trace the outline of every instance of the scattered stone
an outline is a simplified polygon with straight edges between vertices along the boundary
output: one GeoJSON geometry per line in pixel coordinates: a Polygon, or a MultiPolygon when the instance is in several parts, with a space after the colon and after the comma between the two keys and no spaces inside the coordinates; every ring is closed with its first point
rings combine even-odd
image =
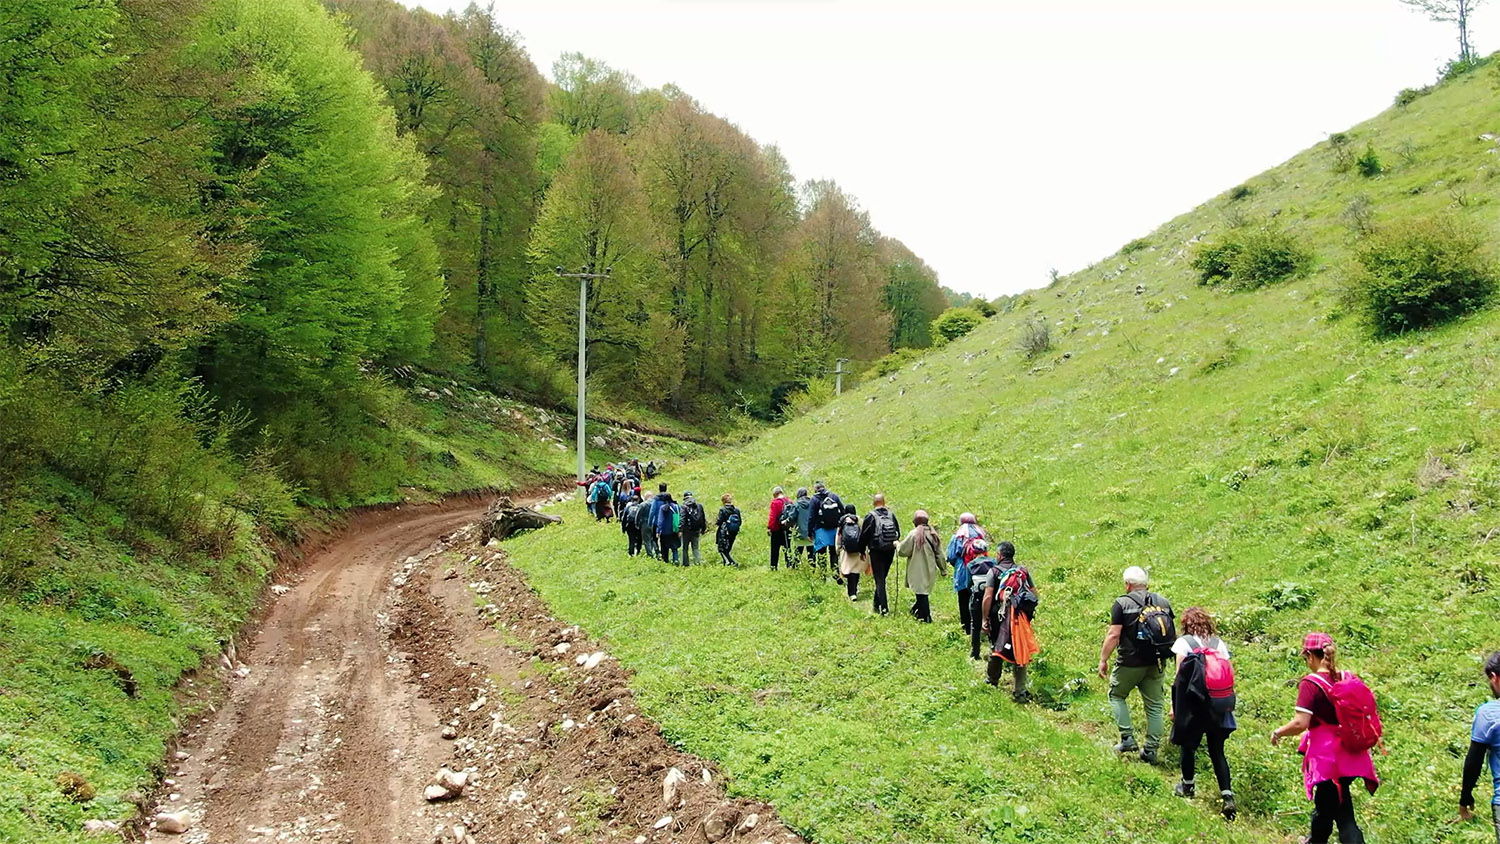
{"type": "Polygon", "coordinates": [[[118,833],[121,828],[119,822],[111,820],[93,819],[84,822],[82,826],[83,831],[87,834],[94,835],[101,835],[111,833],[118,833]]]}
{"type": "Polygon", "coordinates": [[[453,725],[445,725],[441,732],[442,738],[446,740],[453,740],[457,738],[458,734],[458,730],[453,725]]]}
{"type": "Polygon", "coordinates": [[[234,674],[241,679],[248,678],[251,672],[250,668],[242,664],[235,669],[234,674]]]}
{"type": "Polygon", "coordinates": [[[738,827],[739,831],[743,833],[751,831],[758,825],[759,819],[758,813],[750,813],[742,820],[738,827]]]}
{"type": "Polygon", "coordinates": [[[719,841],[729,835],[730,831],[734,829],[734,823],[737,819],[737,814],[734,808],[726,805],[717,809],[704,820],[702,825],[705,838],[711,843],[719,841]]]}
{"type": "Polygon", "coordinates": [[[665,777],[663,783],[663,805],[669,808],[677,804],[680,794],[681,787],[686,784],[688,780],[685,774],[676,767],[671,767],[665,777]]]}
{"type": "Polygon", "coordinates": [[[160,813],[155,816],[154,821],[155,828],[161,832],[176,835],[186,833],[191,827],[191,817],[186,811],[173,813],[160,813]]]}
{"type": "Polygon", "coordinates": [[[588,656],[583,665],[585,669],[590,670],[596,668],[607,656],[607,652],[599,651],[588,656]]]}
{"type": "Polygon", "coordinates": [[[439,770],[433,783],[457,794],[462,792],[468,784],[470,775],[466,772],[460,771],[454,771],[445,767],[439,770]]]}
{"type": "Polygon", "coordinates": [[[428,785],[424,791],[424,798],[429,802],[437,802],[453,798],[457,795],[438,785],[428,785]]]}
{"type": "Polygon", "coordinates": [[[178,762],[185,762],[190,758],[190,754],[184,751],[178,750],[173,755],[174,760],[178,762]]]}
{"type": "Polygon", "coordinates": [[[481,695],[481,696],[471,703],[468,708],[468,712],[475,712],[487,704],[487,698],[481,695]]]}
{"type": "Polygon", "coordinates": [[[290,590],[290,586],[279,584],[270,585],[270,591],[277,596],[285,596],[290,590]]]}
{"type": "Polygon", "coordinates": [[[653,829],[660,830],[668,826],[673,823],[675,819],[670,815],[666,815],[661,818],[653,825],[653,829]]]}
{"type": "Polygon", "coordinates": [[[452,580],[457,578],[457,572],[455,568],[450,567],[445,570],[443,577],[444,580],[452,580]]]}
{"type": "Polygon", "coordinates": [[[572,649],[572,644],[569,642],[563,641],[565,642],[560,642],[552,648],[557,655],[565,654],[572,649]]]}

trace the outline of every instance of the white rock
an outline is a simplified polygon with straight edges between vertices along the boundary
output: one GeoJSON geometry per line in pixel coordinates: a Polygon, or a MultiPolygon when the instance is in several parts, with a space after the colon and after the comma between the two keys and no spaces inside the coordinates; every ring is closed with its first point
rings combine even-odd
{"type": "Polygon", "coordinates": [[[117,833],[120,829],[120,825],[117,821],[96,819],[83,822],[83,831],[88,834],[95,835],[100,835],[110,833],[117,833]]]}
{"type": "Polygon", "coordinates": [[[428,785],[424,791],[424,798],[429,802],[436,802],[452,798],[456,795],[439,785],[428,785]]]}
{"type": "Polygon", "coordinates": [[[1169,371],[1169,377],[1174,376],[1180,372],[1180,367],[1172,367],[1169,371]]]}
{"type": "Polygon", "coordinates": [[[451,740],[456,739],[458,735],[458,730],[453,725],[445,725],[441,732],[442,739],[451,740]]]}
{"type": "Polygon", "coordinates": [[[282,596],[287,594],[290,590],[289,586],[281,584],[275,584],[270,587],[270,591],[277,596],[282,596]]]}
{"type": "Polygon", "coordinates": [[[711,784],[712,780],[710,771],[706,767],[701,770],[701,777],[704,784],[711,784]]]}
{"type": "Polygon", "coordinates": [[[743,819],[739,825],[740,832],[747,832],[752,830],[758,825],[759,819],[758,813],[750,813],[743,819]]]}
{"type": "Polygon", "coordinates": [[[192,822],[191,816],[186,811],[173,813],[160,813],[155,816],[154,821],[155,827],[158,831],[170,834],[181,834],[187,832],[191,826],[192,822]]]}
{"type": "Polygon", "coordinates": [[[174,759],[179,762],[187,761],[190,757],[188,753],[178,750],[173,755],[174,759]]]}
{"type": "Polygon", "coordinates": [[[661,817],[653,826],[653,829],[660,830],[666,827],[674,822],[674,818],[669,815],[661,817]]]}
{"type": "Polygon", "coordinates": [[[456,795],[462,792],[469,783],[470,776],[467,772],[457,771],[444,767],[439,770],[434,779],[433,784],[440,786],[456,795]]]}
{"type": "Polygon", "coordinates": [[[234,674],[241,679],[248,678],[250,675],[251,671],[247,666],[241,665],[236,668],[234,674]]]}
{"type": "Polygon", "coordinates": [[[590,670],[596,668],[607,656],[606,652],[600,651],[589,655],[583,664],[584,668],[590,670]]]}
{"type": "Polygon", "coordinates": [[[572,645],[570,642],[560,642],[554,646],[554,652],[558,654],[565,654],[572,649],[572,645]]]}
{"type": "Polygon", "coordinates": [[[682,771],[674,766],[669,769],[663,781],[663,805],[667,807],[675,806],[679,798],[681,786],[686,784],[688,779],[682,771]]]}
{"type": "Polygon", "coordinates": [[[481,696],[468,706],[468,712],[474,712],[483,707],[487,703],[487,699],[485,696],[481,696]]]}

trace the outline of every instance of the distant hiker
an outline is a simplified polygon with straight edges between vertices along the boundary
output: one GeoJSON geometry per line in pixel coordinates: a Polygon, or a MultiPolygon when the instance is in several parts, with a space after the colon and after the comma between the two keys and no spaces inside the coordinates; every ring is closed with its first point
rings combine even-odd
{"type": "Polygon", "coordinates": [[[1335,642],[1326,633],[1314,632],[1305,635],[1301,653],[1309,673],[1300,681],[1293,719],[1272,732],[1271,743],[1276,745],[1282,738],[1302,735],[1298,750],[1303,756],[1302,766],[1306,796],[1314,803],[1307,844],[1324,844],[1337,826],[1340,842],[1365,842],[1354,815],[1352,783],[1360,778],[1372,795],[1380,785],[1369,749],[1380,745],[1382,730],[1372,691],[1353,673],[1338,670],[1335,642]]]}
{"type": "Polygon", "coordinates": [[[679,564],[679,550],[681,543],[681,508],[673,500],[670,494],[663,492],[656,498],[661,501],[658,511],[656,529],[661,557],[664,562],[679,564]]]}
{"type": "Polygon", "coordinates": [[[593,484],[591,492],[596,520],[609,521],[613,513],[613,490],[610,483],[602,473],[593,484]]]}
{"type": "Polygon", "coordinates": [[[629,556],[635,556],[643,551],[641,510],[649,509],[633,494],[627,492],[624,506],[621,511],[619,520],[623,531],[627,537],[628,547],[627,552],[629,556]]]}
{"type": "Polygon", "coordinates": [[[1120,742],[1114,748],[1118,754],[1138,752],[1141,761],[1154,765],[1165,729],[1164,664],[1177,637],[1172,607],[1165,597],[1148,590],[1149,577],[1143,568],[1131,566],[1122,573],[1126,594],[1113,601],[1109,627],[1102,646],[1098,674],[1109,679],[1108,699],[1120,733],[1120,742]],[[1144,745],[1137,745],[1127,697],[1132,690],[1139,690],[1146,711],[1147,731],[1144,745]],[[1118,656],[1112,670],[1109,657],[1118,648],[1118,656]]]}
{"type": "Polygon", "coordinates": [[[900,541],[897,554],[908,560],[906,572],[906,584],[914,593],[915,601],[910,610],[911,615],[921,622],[932,623],[930,594],[940,576],[946,575],[939,534],[929,525],[929,514],[924,510],[918,509],[913,516],[914,528],[900,541]]]}
{"type": "Polygon", "coordinates": [[[640,533],[640,544],[637,550],[651,557],[657,557],[657,545],[655,529],[655,521],[652,514],[657,508],[654,495],[649,501],[641,499],[641,495],[638,490],[634,496],[637,500],[639,505],[636,515],[636,526],[640,533]]]}
{"type": "Polygon", "coordinates": [[[647,479],[654,479],[658,473],[658,468],[652,460],[646,464],[644,471],[644,477],[647,479]]]}
{"type": "Polygon", "coordinates": [[[1195,796],[1195,769],[1198,746],[1205,743],[1220,792],[1224,818],[1235,820],[1238,811],[1225,750],[1225,741],[1236,728],[1234,677],[1229,649],[1218,635],[1214,619],[1201,607],[1190,607],[1181,617],[1183,634],[1173,643],[1172,651],[1176,658],[1176,671],[1171,693],[1172,743],[1180,747],[1181,782],[1173,789],[1183,799],[1195,796]]]}
{"type": "Polygon", "coordinates": [[[877,493],[873,498],[871,511],[866,515],[861,527],[862,546],[869,560],[870,569],[875,581],[873,600],[873,610],[880,615],[889,615],[889,605],[887,591],[887,580],[902,535],[898,519],[886,505],[886,499],[884,493],[877,493]]]}
{"type": "Polygon", "coordinates": [[[670,500],[667,494],[667,484],[663,482],[658,484],[658,491],[650,500],[648,521],[650,534],[645,539],[647,549],[650,556],[666,559],[665,552],[661,545],[658,525],[660,509],[666,500],[670,500]]]}
{"type": "Polygon", "coordinates": [[[950,539],[946,551],[946,559],[953,569],[953,585],[958,601],[960,624],[966,636],[971,634],[971,616],[970,611],[972,582],[968,564],[974,556],[972,543],[978,539],[988,540],[987,534],[977,523],[976,517],[971,513],[961,514],[959,527],[950,539]]]}
{"type": "Polygon", "coordinates": [[[845,508],[840,498],[829,490],[822,481],[815,481],[811,506],[811,522],[813,541],[813,557],[815,565],[824,565],[818,561],[818,557],[826,551],[828,556],[827,561],[828,570],[835,572],[836,578],[835,557],[836,533],[845,508]]]}
{"type": "Polygon", "coordinates": [[[836,533],[835,544],[838,554],[838,572],[842,577],[849,599],[855,602],[858,598],[858,587],[860,576],[870,571],[869,558],[863,546],[861,524],[854,505],[846,504],[836,533]]]}
{"type": "MultiPolygon", "coordinates": [[[[788,504],[786,510],[794,513],[794,520],[789,525],[789,530],[793,544],[791,562],[787,563],[789,568],[794,568],[804,557],[811,561],[813,555],[814,539],[814,530],[811,524],[812,510],[812,503],[807,487],[801,487],[797,490],[795,500],[788,504]]],[[[786,516],[785,510],[782,516],[786,516]]]]}
{"type": "Polygon", "coordinates": [[[688,491],[684,493],[684,500],[681,507],[682,565],[702,565],[700,538],[707,528],[706,512],[702,504],[697,501],[692,492],[688,491]],[[692,559],[688,559],[690,550],[692,559]]]}
{"type": "Polygon", "coordinates": [[[795,513],[791,514],[790,520],[783,522],[783,516],[787,514],[789,503],[782,487],[778,486],[773,489],[768,511],[767,529],[770,542],[770,569],[776,570],[784,549],[786,555],[788,568],[792,567],[790,535],[795,526],[795,513]]]}
{"type": "Polygon", "coordinates": [[[981,660],[981,637],[987,637],[988,631],[983,630],[983,585],[997,561],[990,555],[990,547],[988,541],[982,538],[973,540],[969,545],[969,550],[972,556],[966,566],[972,585],[970,592],[969,614],[970,618],[970,645],[971,659],[977,661],[981,660]]]}
{"type": "Polygon", "coordinates": [[[1473,792],[1487,757],[1493,781],[1491,812],[1498,842],[1500,839],[1500,699],[1500,651],[1489,654],[1483,668],[1492,699],[1478,706],[1473,720],[1470,746],[1464,763],[1458,813],[1462,820],[1472,820],[1475,802],[1473,792]]]}
{"type": "Polygon", "coordinates": [[[986,680],[989,685],[997,686],[1006,666],[1011,666],[1013,673],[1013,700],[1018,703],[1029,703],[1028,666],[1039,650],[1032,624],[1039,597],[1029,571],[1015,562],[1015,550],[1012,542],[1004,541],[998,544],[996,564],[983,582],[983,594],[981,606],[981,626],[989,636],[991,647],[986,680]]]}
{"type": "Polygon", "coordinates": [[[716,517],[717,532],[716,544],[723,563],[732,566],[738,565],[732,554],[733,546],[742,527],[743,517],[741,512],[734,502],[732,494],[724,493],[721,497],[722,506],[716,517]]]}

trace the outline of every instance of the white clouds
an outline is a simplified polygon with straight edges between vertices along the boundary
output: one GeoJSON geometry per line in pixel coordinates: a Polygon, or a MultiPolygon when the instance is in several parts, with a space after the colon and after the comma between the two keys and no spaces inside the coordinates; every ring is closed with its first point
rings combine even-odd
{"type": "MultiPolygon", "coordinates": [[[[860,199],[881,231],[905,241],[954,287],[992,295],[1043,285],[1048,267],[1078,269],[1218,192],[1385,108],[1399,89],[1432,81],[1442,60],[1457,53],[1451,28],[1429,23],[1394,0],[1120,0],[925,2],[689,0],[549,0],[543,4],[496,3],[496,16],[519,35],[543,72],[562,51],[577,50],[633,73],[650,87],[673,82],[762,142],[779,144],[799,178],[833,178],[860,199]]],[[[406,0],[437,11],[467,5],[467,0],[406,0]]],[[[1487,40],[1489,15],[1476,19],[1481,48],[1487,40]]]]}

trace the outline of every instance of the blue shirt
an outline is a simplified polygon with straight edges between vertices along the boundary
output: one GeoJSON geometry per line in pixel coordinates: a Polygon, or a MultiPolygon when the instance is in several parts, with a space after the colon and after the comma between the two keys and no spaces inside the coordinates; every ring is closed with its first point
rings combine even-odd
{"type": "Polygon", "coordinates": [[[650,511],[649,521],[654,532],[658,523],[659,514],[663,499],[659,496],[651,498],[649,513],[650,511]]]}
{"type": "Polygon", "coordinates": [[[1500,700],[1491,700],[1478,707],[1475,714],[1471,736],[1473,742],[1488,746],[1488,762],[1494,782],[1495,794],[1492,801],[1493,805],[1500,806],[1500,700]]]}

